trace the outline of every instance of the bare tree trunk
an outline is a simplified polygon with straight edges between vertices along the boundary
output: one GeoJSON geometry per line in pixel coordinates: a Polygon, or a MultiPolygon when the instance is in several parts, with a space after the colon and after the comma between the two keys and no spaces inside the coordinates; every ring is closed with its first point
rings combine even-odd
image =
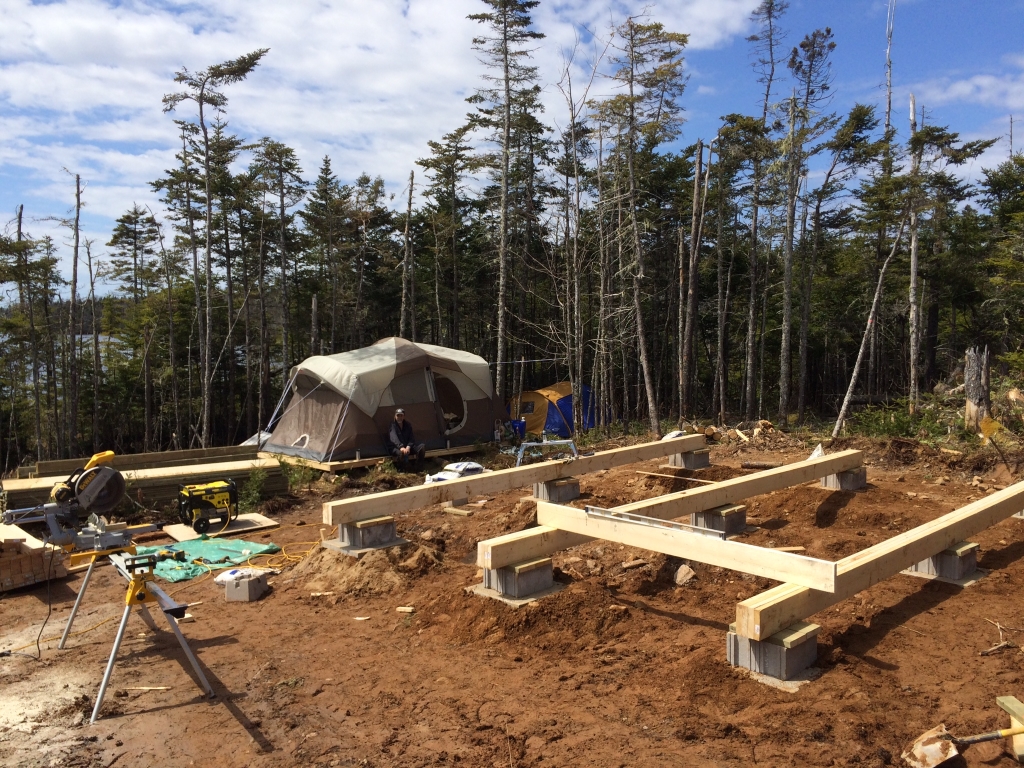
{"type": "Polygon", "coordinates": [[[714,399],[718,401],[719,425],[725,425],[725,363],[726,301],[723,271],[724,265],[723,242],[724,192],[722,185],[722,165],[720,156],[717,175],[718,187],[718,193],[716,246],[717,266],[716,275],[717,301],[716,356],[715,371],[716,383],[714,399]]]}
{"type": "Polygon", "coordinates": [[[411,254],[410,226],[412,211],[412,205],[414,186],[414,171],[410,171],[407,210],[404,232],[404,253],[402,265],[402,286],[400,316],[400,326],[399,337],[406,338],[406,320],[408,308],[409,284],[410,276],[411,254]]]}
{"type": "Polygon", "coordinates": [[[95,279],[96,275],[93,266],[90,244],[87,240],[86,245],[87,262],[90,287],[90,302],[92,318],[93,344],[93,362],[92,383],[93,391],[92,414],[92,437],[93,453],[98,453],[100,449],[99,424],[100,405],[99,386],[101,367],[101,358],[99,348],[99,334],[98,311],[95,293],[95,279]]]}
{"type": "MultiPolygon", "coordinates": [[[[282,294],[282,390],[287,387],[291,360],[291,352],[289,343],[290,309],[287,281],[287,257],[285,235],[286,226],[285,221],[285,187],[284,170],[283,165],[278,168],[278,211],[279,215],[278,240],[278,246],[281,265],[282,282],[281,286],[282,294]]],[[[360,264],[360,278],[362,273],[362,258],[360,264]]]]}
{"type": "Polygon", "coordinates": [[[833,439],[839,436],[850,407],[870,335],[874,325],[882,293],[882,287],[886,270],[897,250],[907,221],[905,216],[901,221],[898,233],[892,245],[892,249],[881,267],[875,292],[865,331],[844,400],[832,432],[833,439]]]}
{"type": "Polygon", "coordinates": [[[211,183],[210,143],[204,115],[204,101],[201,97],[197,101],[199,112],[199,121],[203,136],[203,151],[206,219],[205,220],[205,256],[204,260],[205,278],[205,322],[202,331],[202,372],[201,395],[202,402],[201,425],[201,444],[204,449],[211,446],[212,380],[213,376],[211,356],[213,313],[212,219],[213,205],[211,183]]]}
{"type": "Polygon", "coordinates": [[[965,356],[965,429],[976,434],[981,432],[982,421],[990,415],[989,354],[987,345],[981,353],[976,347],[968,349],[965,356]]]}
{"type": "Polygon", "coordinates": [[[80,175],[75,173],[75,212],[73,226],[73,260],[70,293],[68,335],[69,347],[68,363],[69,369],[68,443],[69,453],[75,457],[79,451],[78,442],[78,416],[79,398],[78,365],[77,302],[77,291],[80,238],[81,190],[80,175]]]}
{"type": "MultiPolygon", "coordinates": [[[[26,274],[25,285],[25,298],[27,302],[30,336],[30,343],[32,351],[32,379],[34,406],[34,419],[36,450],[37,460],[45,458],[42,440],[42,396],[40,382],[40,364],[38,339],[34,313],[34,294],[32,280],[28,279],[26,274]]],[[[17,211],[17,242],[21,243],[23,239],[22,223],[23,211],[23,205],[19,205],[17,211]]],[[[27,254],[19,253],[19,259],[24,255],[23,263],[27,274],[28,260],[27,254]]]]}
{"type": "MultiPolygon", "coordinates": [[[[919,376],[918,367],[920,327],[917,293],[918,271],[918,245],[917,184],[921,158],[919,152],[913,152],[911,163],[910,235],[909,321],[909,358],[909,413],[916,413],[919,399],[919,376]]],[[[917,129],[915,95],[910,93],[910,129],[912,138],[917,129]]]]}
{"type": "Polygon", "coordinates": [[[144,387],[144,424],[143,453],[154,449],[153,440],[153,422],[152,401],[153,390],[150,360],[150,350],[152,339],[152,330],[147,326],[144,333],[143,371],[144,387]]]}
{"type": "Polygon", "coordinates": [[[789,399],[791,380],[791,336],[792,314],[792,275],[796,204],[798,192],[798,178],[800,159],[796,143],[795,127],[796,121],[796,99],[794,95],[790,102],[789,129],[790,149],[787,164],[787,195],[786,228],[783,246],[783,311],[781,331],[780,356],[779,401],[778,420],[783,429],[788,425],[789,399]]]}
{"type": "Polygon", "coordinates": [[[699,247],[699,237],[700,195],[703,158],[703,141],[698,139],[694,157],[694,178],[690,238],[689,258],[686,268],[680,254],[679,275],[679,336],[678,367],[679,393],[679,419],[681,424],[688,414],[690,405],[690,389],[689,385],[693,340],[692,336],[693,326],[690,315],[691,299],[695,298],[695,284],[694,273],[699,247]],[[684,284],[687,280],[689,285],[684,303],[684,284]]]}
{"type": "Polygon", "coordinates": [[[759,170],[755,167],[752,195],[753,200],[750,230],[751,230],[751,240],[748,257],[749,293],[746,344],[745,379],[745,418],[748,422],[754,419],[755,411],[755,376],[757,364],[756,334],[757,320],[757,296],[758,264],[757,246],[758,242],[758,218],[759,210],[757,202],[759,170]]]}
{"type": "Polygon", "coordinates": [[[232,258],[230,239],[229,210],[222,202],[222,212],[224,219],[224,237],[225,271],[227,310],[227,338],[225,346],[227,353],[227,363],[228,389],[227,394],[228,406],[226,416],[226,430],[230,444],[233,440],[237,430],[236,417],[236,354],[234,340],[234,301],[232,258]]]}
{"type": "Polygon", "coordinates": [[[496,376],[496,397],[499,403],[505,403],[505,372],[504,368],[507,330],[506,308],[507,292],[509,207],[508,198],[510,162],[512,78],[511,67],[511,53],[506,29],[502,46],[503,56],[503,82],[504,96],[502,108],[502,131],[499,228],[499,276],[497,303],[496,376]]]}

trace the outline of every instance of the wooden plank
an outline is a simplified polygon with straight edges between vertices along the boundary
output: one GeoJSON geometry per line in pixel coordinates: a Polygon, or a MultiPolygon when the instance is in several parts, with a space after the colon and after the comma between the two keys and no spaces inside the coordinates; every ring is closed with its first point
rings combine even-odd
{"type": "Polygon", "coordinates": [[[591,541],[591,537],[568,532],[545,526],[541,526],[500,536],[489,540],[478,542],[478,568],[497,568],[525,561],[548,557],[555,552],[591,541]]]}
{"type": "MultiPolygon", "coordinates": [[[[122,471],[126,481],[128,493],[135,497],[140,490],[147,503],[157,503],[176,499],[178,491],[178,484],[200,483],[222,478],[231,478],[240,483],[245,482],[254,470],[261,469],[267,473],[263,494],[286,489],[286,482],[282,474],[279,462],[271,458],[201,464],[193,466],[181,466],[122,471]]],[[[4,488],[8,495],[8,507],[13,509],[27,507],[46,502],[54,484],[65,480],[63,476],[4,481],[4,488]]]]}
{"type": "MultiPolygon", "coordinates": [[[[1009,714],[1010,718],[1010,727],[1018,727],[1024,725],[1024,707],[1019,700],[1012,696],[1007,696],[1003,697],[997,697],[996,702],[999,707],[1009,714]]],[[[1024,735],[1019,735],[1011,737],[1011,747],[1015,758],[1020,762],[1024,759],[1024,735]]]]}
{"type": "Polygon", "coordinates": [[[860,592],[941,551],[982,531],[1024,509],[1024,483],[1019,483],[838,561],[836,591],[829,593],[790,583],[783,584],[739,603],[737,607],[737,633],[759,641],[797,621],[802,620],[860,592]]]}
{"type": "MultiPolygon", "coordinates": [[[[682,530],[588,516],[584,510],[538,501],[537,506],[537,520],[540,525],[590,537],[597,538],[780,581],[794,583],[820,590],[831,591],[835,588],[837,563],[733,541],[713,538],[682,530]]],[[[493,552],[490,568],[501,567],[495,564],[493,552]]]]}
{"type": "MultiPolygon", "coordinates": [[[[713,485],[686,490],[616,507],[614,511],[628,512],[661,519],[671,519],[735,503],[744,499],[811,480],[859,465],[863,455],[858,451],[845,451],[834,455],[800,462],[780,468],[722,481],[713,485]]],[[[540,526],[516,534],[478,542],[478,567],[503,567],[498,565],[484,565],[485,561],[499,562],[505,565],[527,559],[550,555],[560,549],[589,541],[590,537],[556,531],[552,527],[540,526]]]]}
{"type": "Polygon", "coordinates": [[[43,550],[46,546],[44,542],[29,534],[19,527],[15,525],[11,525],[0,523],[0,539],[17,540],[21,540],[21,551],[25,552],[43,550]]]}
{"type": "Polygon", "coordinates": [[[741,501],[745,499],[797,485],[843,471],[847,471],[862,465],[863,455],[861,451],[849,450],[814,459],[809,459],[753,474],[720,481],[703,488],[689,489],[617,507],[616,511],[631,512],[661,519],[674,519],[696,512],[741,501]]]}
{"type": "MultiPolygon", "coordinates": [[[[232,458],[256,458],[257,446],[225,446],[214,448],[115,455],[111,465],[117,469],[128,468],[142,469],[144,464],[164,465],[169,466],[176,462],[185,463],[193,461],[207,462],[232,458]]],[[[73,458],[38,462],[34,470],[35,476],[66,475],[85,464],[90,457],[73,458]]]]}
{"type": "Polygon", "coordinates": [[[383,514],[394,514],[448,501],[453,501],[477,495],[489,495],[542,482],[546,482],[697,449],[705,445],[704,435],[690,435],[670,440],[665,440],[601,452],[567,461],[555,460],[452,480],[325,503],[323,509],[323,522],[334,525],[383,514]]]}
{"type": "MultiPolygon", "coordinates": [[[[220,530],[221,525],[213,524],[207,534],[208,538],[215,538],[223,536],[242,536],[255,532],[279,527],[279,522],[257,513],[240,514],[237,519],[231,521],[225,530],[220,530]]],[[[163,532],[177,541],[189,541],[201,537],[189,526],[179,523],[162,527],[163,532]]]]}

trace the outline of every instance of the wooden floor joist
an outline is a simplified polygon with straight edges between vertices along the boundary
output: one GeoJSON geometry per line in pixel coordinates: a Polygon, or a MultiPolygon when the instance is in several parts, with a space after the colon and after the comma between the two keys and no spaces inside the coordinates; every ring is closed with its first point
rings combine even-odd
{"type": "MultiPolygon", "coordinates": [[[[616,507],[612,511],[634,513],[660,519],[676,519],[689,514],[739,502],[748,498],[795,485],[861,466],[863,453],[852,450],[786,465],[778,468],[719,482],[708,486],[690,489],[616,507]]],[[[484,541],[478,543],[478,567],[497,568],[530,559],[548,556],[560,550],[589,541],[591,537],[542,525],[534,528],[484,541]]]]}
{"type": "Polygon", "coordinates": [[[689,489],[617,507],[615,511],[632,512],[662,519],[675,519],[719,506],[736,503],[745,499],[789,487],[862,466],[863,456],[862,451],[848,450],[825,456],[784,465],[780,467],[717,482],[705,488],[689,489]]]}
{"type": "Polygon", "coordinates": [[[1024,483],[1019,483],[838,561],[836,588],[832,594],[790,583],[776,587],[737,604],[736,633],[755,640],[762,640],[797,621],[803,620],[886,579],[958,542],[962,541],[1024,509],[1024,483]]]}
{"type": "Polygon", "coordinates": [[[448,501],[454,501],[478,495],[487,495],[628,464],[701,449],[707,444],[704,435],[688,435],[683,437],[631,446],[600,452],[568,461],[556,460],[491,472],[450,481],[429,484],[324,503],[323,522],[332,525],[336,525],[385,514],[394,514],[448,501]]]}
{"type": "Polygon", "coordinates": [[[651,525],[639,525],[633,522],[590,516],[585,510],[539,501],[537,515],[538,523],[543,526],[700,562],[779,581],[790,582],[819,590],[830,591],[836,587],[836,563],[733,541],[706,537],[699,533],[651,525]]]}

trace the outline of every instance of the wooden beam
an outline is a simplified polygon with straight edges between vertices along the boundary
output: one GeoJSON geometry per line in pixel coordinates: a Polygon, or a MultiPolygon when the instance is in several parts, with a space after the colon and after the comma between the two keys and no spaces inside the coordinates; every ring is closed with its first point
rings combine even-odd
{"type": "Polygon", "coordinates": [[[630,512],[663,519],[676,519],[692,513],[739,502],[745,499],[796,485],[862,466],[863,457],[862,451],[850,450],[818,458],[801,461],[753,474],[720,481],[705,488],[689,489],[617,507],[615,511],[630,512]]]}
{"type": "Polygon", "coordinates": [[[703,435],[690,435],[670,440],[664,440],[600,452],[568,461],[554,460],[447,481],[324,503],[323,509],[323,523],[336,525],[383,514],[394,514],[448,501],[453,501],[477,495],[489,495],[542,482],[550,481],[703,448],[707,443],[703,435]]]}
{"type": "MultiPolygon", "coordinates": [[[[627,512],[662,519],[674,519],[697,512],[736,503],[745,499],[856,467],[861,465],[862,455],[860,451],[845,451],[832,455],[803,461],[766,471],[719,482],[712,485],[686,490],[616,507],[612,511],[627,512]]],[[[496,568],[533,557],[547,556],[559,550],[589,541],[589,537],[557,531],[551,527],[541,526],[518,533],[478,542],[478,567],[496,568]],[[485,565],[488,561],[499,565],[485,565]]]]}
{"type": "Polygon", "coordinates": [[[789,582],[829,592],[836,587],[836,563],[733,541],[708,537],[679,529],[590,516],[583,510],[541,501],[538,505],[537,519],[540,525],[590,537],[597,538],[785,582],[789,582]]]}
{"type": "Polygon", "coordinates": [[[796,621],[802,620],[860,592],[941,551],[982,531],[1022,510],[1024,506],[1024,483],[1017,484],[838,561],[836,590],[829,593],[790,583],[781,585],[737,604],[737,633],[752,639],[762,640],[796,621]]]}

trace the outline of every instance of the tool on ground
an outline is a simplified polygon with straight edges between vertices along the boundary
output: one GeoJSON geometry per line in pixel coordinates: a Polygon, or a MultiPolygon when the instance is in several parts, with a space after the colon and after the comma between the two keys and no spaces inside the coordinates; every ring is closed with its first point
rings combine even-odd
{"type": "Polygon", "coordinates": [[[201,484],[179,485],[179,515],[182,523],[192,527],[196,533],[203,534],[207,532],[214,520],[222,521],[225,528],[230,521],[238,518],[238,499],[237,486],[232,479],[224,479],[201,484]]]}
{"type": "Polygon", "coordinates": [[[943,724],[924,733],[902,754],[902,758],[913,768],[935,768],[946,761],[959,755],[961,750],[973,744],[1024,734],[1024,725],[980,734],[964,738],[958,738],[949,733],[943,724]]]}

